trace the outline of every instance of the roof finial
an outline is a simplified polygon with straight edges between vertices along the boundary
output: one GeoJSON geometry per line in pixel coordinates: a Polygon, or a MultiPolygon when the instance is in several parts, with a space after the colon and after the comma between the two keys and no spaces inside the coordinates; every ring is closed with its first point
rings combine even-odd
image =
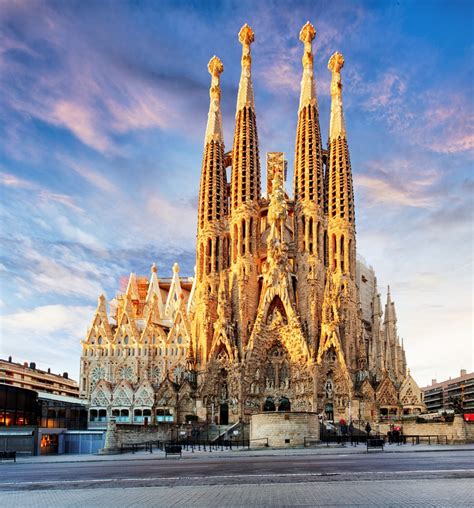
{"type": "Polygon", "coordinates": [[[299,37],[304,44],[304,53],[302,58],[303,72],[301,83],[301,87],[299,109],[301,109],[309,104],[313,104],[317,108],[316,90],[313,69],[313,61],[312,42],[316,36],[316,32],[312,24],[308,21],[301,29],[299,37]]]}
{"type": "Polygon", "coordinates": [[[313,64],[312,43],[316,35],[316,32],[312,24],[308,21],[302,28],[300,32],[299,38],[304,44],[304,50],[305,52],[302,60],[304,68],[313,64]]]}
{"type": "Polygon", "coordinates": [[[335,52],[331,57],[328,63],[328,69],[332,72],[331,89],[330,88],[332,98],[331,107],[330,134],[329,135],[330,139],[335,139],[339,137],[345,137],[346,133],[343,111],[342,96],[342,91],[341,70],[344,65],[344,59],[341,53],[335,52]]]}
{"type": "Polygon", "coordinates": [[[254,32],[248,24],[244,24],[238,34],[239,40],[242,45],[242,53],[241,64],[242,68],[241,77],[239,85],[236,113],[237,114],[239,110],[246,106],[254,108],[253,89],[251,79],[251,51],[250,46],[254,41],[254,32]]]}
{"type": "Polygon", "coordinates": [[[243,47],[242,62],[242,66],[250,66],[251,62],[250,50],[250,46],[254,41],[254,33],[251,27],[246,23],[242,27],[238,34],[239,40],[243,47]]]}
{"type": "Polygon", "coordinates": [[[208,64],[208,70],[212,77],[212,80],[210,92],[211,98],[214,98],[217,92],[217,98],[221,99],[220,98],[220,74],[224,71],[224,67],[222,61],[218,57],[214,55],[210,60],[208,64]]]}
{"type": "Polygon", "coordinates": [[[158,269],[157,271],[157,266],[155,262],[152,265],[151,269],[152,273],[157,273],[158,269]]]}
{"type": "Polygon", "coordinates": [[[223,142],[222,123],[220,108],[220,99],[221,95],[220,84],[220,75],[224,70],[222,62],[217,56],[213,56],[208,63],[208,70],[212,77],[210,91],[210,104],[207,124],[204,145],[211,141],[218,141],[223,142]]]}
{"type": "Polygon", "coordinates": [[[343,67],[345,62],[342,54],[336,51],[331,57],[328,63],[328,69],[333,73],[333,77],[331,85],[331,95],[339,94],[340,95],[342,91],[342,84],[340,76],[341,70],[343,67]]]}

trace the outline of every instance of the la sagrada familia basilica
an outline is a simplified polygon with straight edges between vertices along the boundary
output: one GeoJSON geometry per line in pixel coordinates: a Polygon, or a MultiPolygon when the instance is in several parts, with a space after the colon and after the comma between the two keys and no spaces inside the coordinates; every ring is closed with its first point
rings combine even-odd
{"type": "Polygon", "coordinates": [[[131,274],[126,291],[110,301],[108,315],[105,297],[101,295],[92,323],[82,344],[80,395],[90,401],[90,422],[101,422],[113,415],[118,422],[156,424],[194,419],[223,424],[249,420],[252,414],[265,411],[315,411],[330,421],[347,418],[375,421],[420,412],[423,408],[420,390],[407,369],[405,352],[397,333],[397,318],[389,290],[384,311],[373,270],[356,257],[356,235],[352,175],[343,109],[341,72],[345,58],[336,51],[327,64],[332,75],[329,137],[327,147],[322,145],[313,64],[312,42],[316,32],[309,22],[299,32],[303,47],[301,88],[296,135],[292,199],[285,190],[286,164],[283,152],[267,153],[266,195],[262,194],[257,121],[251,73],[253,30],[245,24],[238,35],[242,48],[241,73],[237,101],[233,147],[225,151],[220,107],[222,62],[215,55],[207,65],[211,75],[210,102],[200,182],[195,277],[180,278],[178,265],[174,264],[172,279],[160,279],[154,264],[149,278],[131,274]]]}

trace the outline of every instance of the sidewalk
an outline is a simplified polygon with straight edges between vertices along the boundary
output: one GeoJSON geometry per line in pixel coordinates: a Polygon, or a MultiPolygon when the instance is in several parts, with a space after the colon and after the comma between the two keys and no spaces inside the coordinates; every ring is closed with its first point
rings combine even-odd
{"type": "MultiPolygon", "coordinates": [[[[42,456],[17,457],[17,464],[94,462],[149,460],[180,460],[210,458],[225,458],[279,456],[329,455],[367,454],[366,446],[362,444],[353,447],[349,444],[345,446],[331,444],[328,448],[325,444],[304,448],[275,449],[269,448],[262,448],[256,449],[238,448],[209,451],[183,451],[181,458],[172,456],[165,459],[165,453],[158,449],[154,449],[152,453],[143,451],[113,455],[75,454],[69,454],[42,456]]],[[[425,444],[415,445],[408,444],[404,445],[386,445],[383,452],[379,450],[371,450],[368,454],[385,453],[436,452],[474,451],[474,444],[448,445],[429,445],[425,444]]],[[[0,464],[15,464],[11,461],[0,461],[0,464]]]]}

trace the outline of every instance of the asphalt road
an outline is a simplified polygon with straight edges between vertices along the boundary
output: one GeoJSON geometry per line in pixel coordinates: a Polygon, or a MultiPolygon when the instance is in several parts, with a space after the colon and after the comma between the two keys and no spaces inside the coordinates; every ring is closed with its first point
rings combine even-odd
{"type": "Polygon", "coordinates": [[[264,456],[239,456],[185,460],[173,457],[163,460],[117,460],[105,462],[41,463],[36,464],[4,463],[0,465],[0,491],[56,490],[145,487],[222,485],[323,482],[346,481],[376,481],[412,479],[474,479],[474,455],[472,451],[423,452],[386,454],[378,452],[346,455],[264,456]]]}

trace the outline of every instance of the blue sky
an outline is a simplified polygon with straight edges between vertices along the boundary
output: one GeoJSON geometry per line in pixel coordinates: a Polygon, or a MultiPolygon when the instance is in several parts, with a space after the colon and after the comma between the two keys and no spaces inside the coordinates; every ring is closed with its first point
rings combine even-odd
{"type": "MultiPolygon", "coordinates": [[[[185,275],[193,274],[196,208],[210,79],[206,64],[214,53],[223,60],[222,103],[225,140],[230,149],[242,50],[236,35],[245,21],[254,28],[253,76],[262,162],[266,151],[284,151],[292,169],[301,69],[302,44],[298,39],[299,30],[308,19],[316,26],[315,65],[323,140],[327,138],[330,101],[327,62],[333,51],[342,51],[346,62],[343,72],[345,112],[355,185],[358,252],[375,268],[382,292],[390,283],[411,370],[420,384],[457,375],[460,368],[473,369],[472,315],[473,123],[473,3],[468,1],[322,2],[197,2],[83,1],[53,2],[0,0],[0,292],[1,304],[0,355],[78,375],[80,344],[95,308],[98,294],[103,291],[110,300],[118,289],[120,278],[132,271],[147,275],[154,260],[162,276],[170,276],[172,263],[178,259],[185,275]]],[[[291,190],[291,170],[287,187],[291,190]]]]}

